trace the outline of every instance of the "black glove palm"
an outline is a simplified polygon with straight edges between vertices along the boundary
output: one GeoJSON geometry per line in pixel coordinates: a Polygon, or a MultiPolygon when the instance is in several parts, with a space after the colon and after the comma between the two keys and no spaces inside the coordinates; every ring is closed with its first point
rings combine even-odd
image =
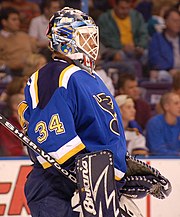
{"type": "Polygon", "coordinates": [[[151,175],[146,175],[148,176],[130,176],[125,178],[126,184],[120,189],[120,193],[121,193],[126,196],[133,198],[142,198],[146,196],[151,190],[156,183],[157,185],[157,181],[155,176],[151,175]]]}

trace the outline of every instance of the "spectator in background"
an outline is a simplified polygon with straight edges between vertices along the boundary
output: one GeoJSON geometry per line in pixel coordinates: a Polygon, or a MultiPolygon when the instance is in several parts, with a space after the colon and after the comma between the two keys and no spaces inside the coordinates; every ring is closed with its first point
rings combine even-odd
{"type": "Polygon", "coordinates": [[[40,68],[46,64],[46,60],[44,56],[40,54],[32,54],[32,55],[28,57],[25,63],[25,66],[22,73],[22,77],[18,76],[13,77],[11,81],[7,84],[5,89],[4,90],[0,95],[0,101],[6,103],[8,96],[15,94],[20,93],[24,94],[24,88],[26,84],[28,79],[32,74],[33,73],[40,69],[40,68]]]}
{"type": "MultiPolygon", "coordinates": [[[[25,156],[26,154],[24,150],[23,146],[21,142],[17,137],[7,130],[4,126],[0,125],[0,146],[4,156],[25,156]]],[[[15,94],[11,96],[10,96],[8,100],[8,106],[10,110],[10,115],[8,118],[9,122],[11,123],[15,126],[20,130],[22,130],[22,129],[19,123],[18,118],[17,108],[19,103],[23,100],[24,100],[24,95],[22,94],[15,94]]]]}
{"type": "Polygon", "coordinates": [[[26,0],[14,0],[8,1],[4,0],[1,4],[1,7],[4,8],[10,7],[14,8],[19,11],[21,24],[20,26],[20,30],[23,31],[28,32],[29,25],[32,18],[40,15],[40,9],[38,4],[36,3],[30,2],[26,0]]]}
{"type": "Polygon", "coordinates": [[[103,63],[100,55],[99,53],[96,60],[96,64],[95,69],[96,73],[100,76],[103,81],[113,96],[115,95],[115,89],[112,78],[109,76],[108,75],[105,70],[104,71],[102,64],[103,66],[103,63]]]}
{"type": "Polygon", "coordinates": [[[26,76],[22,77],[14,77],[11,82],[7,85],[6,89],[4,90],[0,96],[0,101],[2,101],[6,103],[7,102],[9,97],[16,94],[24,94],[24,88],[26,84],[28,79],[27,78],[26,76]]]}
{"type": "Polygon", "coordinates": [[[22,73],[24,75],[22,76],[30,77],[32,74],[33,73],[38,70],[46,64],[47,62],[46,57],[41,54],[32,54],[26,61],[26,63],[22,73]]]}
{"type": "Polygon", "coordinates": [[[140,97],[140,90],[138,86],[138,83],[134,75],[133,74],[125,73],[124,73],[119,76],[118,84],[119,90],[119,94],[126,94],[130,96],[134,101],[135,105],[136,113],[135,119],[142,128],[144,131],[147,122],[151,116],[151,108],[149,104],[140,97]]]}
{"type": "Polygon", "coordinates": [[[175,4],[175,8],[177,8],[177,9],[180,13],[180,0],[175,4]]]}
{"type": "Polygon", "coordinates": [[[177,72],[176,73],[173,77],[172,88],[172,90],[173,92],[178,94],[180,97],[180,71],[179,71],[177,72]]]}
{"type": "MultiPolygon", "coordinates": [[[[111,9],[112,8],[116,5],[116,0],[106,0],[108,1],[108,6],[109,4],[111,9]]],[[[137,4],[139,0],[131,0],[131,8],[135,8],[135,7],[137,4]]]]}
{"type": "Polygon", "coordinates": [[[81,0],[64,0],[64,6],[72,8],[75,8],[81,10],[81,0]]]}
{"type": "Polygon", "coordinates": [[[40,5],[41,4],[43,0],[28,0],[28,2],[32,2],[37,4],[40,5]]]}
{"type": "MultiPolygon", "coordinates": [[[[180,97],[180,71],[179,71],[173,76],[172,87],[171,91],[179,95],[180,97]]],[[[164,113],[163,108],[162,108],[160,103],[157,103],[156,106],[156,112],[157,114],[161,114],[164,113]]]]}
{"type": "Polygon", "coordinates": [[[142,60],[142,56],[143,57],[147,56],[145,51],[147,47],[148,41],[148,32],[143,18],[141,14],[137,11],[131,8],[131,0],[116,0],[116,4],[115,4],[114,8],[104,13],[100,16],[98,20],[98,24],[100,29],[100,40],[103,45],[107,48],[106,56],[109,55],[109,57],[115,61],[142,60]]]}
{"type": "Polygon", "coordinates": [[[148,150],[146,146],[146,141],[144,136],[140,133],[139,132],[137,128],[134,128],[130,127],[130,122],[135,120],[135,114],[136,112],[134,102],[132,98],[127,95],[119,95],[115,97],[115,99],[120,109],[122,116],[123,128],[124,126],[126,140],[127,148],[128,152],[132,155],[148,155],[148,150]]]}
{"type": "Polygon", "coordinates": [[[42,13],[41,15],[36,17],[32,19],[29,28],[29,35],[35,39],[36,39],[38,48],[39,48],[39,52],[43,54],[46,58],[48,62],[51,58],[51,53],[49,49],[48,48],[48,40],[46,36],[46,31],[48,26],[49,20],[53,14],[57,11],[61,9],[62,5],[62,3],[60,3],[60,0],[44,0],[42,3],[41,7],[42,13]]]}
{"type": "Polygon", "coordinates": [[[10,74],[10,69],[6,66],[3,64],[1,65],[0,66],[0,84],[5,84],[9,83],[12,79],[11,74],[10,76],[11,72],[10,74]]]}
{"type": "Polygon", "coordinates": [[[164,2],[162,5],[162,2],[154,2],[152,10],[152,15],[150,19],[149,19],[147,24],[148,28],[149,35],[152,37],[153,34],[157,32],[158,32],[162,33],[165,28],[164,14],[166,11],[167,10],[172,6],[172,3],[168,2],[164,2]]]}
{"type": "Polygon", "coordinates": [[[142,14],[145,21],[147,23],[151,16],[153,4],[152,0],[140,0],[137,4],[136,6],[136,10],[140,12],[142,14]]]}
{"type": "Polygon", "coordinates": [[[97,22],[98,19],[101,14],[106,11],[110,9],[111,7],[112,9],[112,6],[109,1],[110,0],[100,0],[102,1],[96,0],[89,0],[88,3],[89,9],[89,13],[92,17],[95,22],[97,22]]]}
{"type": "Polygon", "coordinates": [[[104,69],[100,68],[96,68],[96,72],[101,78],[105,84],[106,86],[114,97],[115,94],[115,90],[112,80],[106,73],[104,69]]]}
{"type": "Polygon", "coordinates": [[[112,8],[112,7],[109,0],[100,0],[102,1],[96,0],[92,0],[95,10],[96,9],[100,10],[101,12],[105,12],[106,11],[110,8],[112,8]]]}
{"type": "Polygon", "coordinates": [[[152,38],[150,42],[149,49],[149,64],[151,68],[150,75],[150,79],[154,81],[161,80],[170,81],[171,83],[172,79],[172,75],[174,75],[180,68],[180,12],[176,9],[172,8],[172,9],[167,10],[164,15],[165,23],[166,27],[163,33],[155,33],[152,38]]]}
{"type": "Polygon", "coordinates": [[[154,155],[159,155],[166,156],[164,155],[175,156],[180,156],[180,98],[178,94],[171,92],[170,92],[163,95],[160,102],[164,112],[163,114],[160,114],[153,117],[149,120],[146,129],[146,133],[147,145],[151,154],[154,155]]]}
{"type": "Polygon", "coordinates": [[[24,67],[26,61],[29,55],[36,51],[36,43],[27,33],[23,32],[20,31],[20,23],[19,14],[17,10],[13,8],[5,8],[0,11],[1,22],[2,28],[0,32],[0,66],[4,65],[10,69],[11,71],[11,75],[14,76],[18,76],[22,75],[22,71],[24,67]]]}

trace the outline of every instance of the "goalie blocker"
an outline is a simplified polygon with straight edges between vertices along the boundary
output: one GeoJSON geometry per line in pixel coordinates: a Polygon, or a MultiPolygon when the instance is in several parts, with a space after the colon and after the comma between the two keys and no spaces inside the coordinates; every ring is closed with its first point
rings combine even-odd
{"type": "Polygon", "coordinates": [[[115,176],[114,173],[113,154],[109,151],[102,151],[83,155],[77,158],[76,167],[77,182],[83,215],[86,217],[92,217],[90,216],[99,217],[105,217],[109,216],[114,217],[121,217],[119,203],[118,194],[116,190],[114,179],[115,176]]]}

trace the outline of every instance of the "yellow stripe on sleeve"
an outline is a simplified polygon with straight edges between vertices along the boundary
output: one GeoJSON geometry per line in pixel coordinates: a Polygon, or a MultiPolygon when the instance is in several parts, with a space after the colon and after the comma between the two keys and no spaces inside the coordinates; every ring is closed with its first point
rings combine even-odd
{"type": "Polygon", "coordinates": [[[52,166],[50,163],[46,162],[42,164],[43,168],[46,169],[52,166]]]}
{"type": "Polygon", "coordinates": [[[62,164],[72,157],[73,156],[77,154],[79,152],[85,148],[85,145],[82,143],[80,144],[66,154],[57,161],[61,164],[62,164]]]}
{"type": "Polygon", "coordinates": [[[115,175],[115,179],[116,181],[120,181],[121,179],[121,178],[115,175]]]}
{"type": "MultiPolygon", "coordinates": [[[[73,149],[71,150],[59,159],[56,161],[60,164],[63,164],[65,162],[73,156],[77,154],[79,152],[85,148],[85,145],[82,143],[80,144],[73,149]]],[[[44,162],[42,165],[44,169],[45,169],[51,166],[51,164],[47,162],[44,162]]]]}
{"type": "Polygon", "coordinates": [[[120,181],[125,174],[125,173],[116,168],[114,168],[115,172],[115,180],[120,181]]]}

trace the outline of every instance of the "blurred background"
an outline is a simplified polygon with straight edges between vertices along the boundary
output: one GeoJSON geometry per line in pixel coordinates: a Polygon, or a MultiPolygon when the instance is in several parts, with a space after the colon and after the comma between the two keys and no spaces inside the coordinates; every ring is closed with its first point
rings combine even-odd
{"type": "MultiPolygon", "coordinates": [[[[173,192],[170,197],[163,201],[148,197],[137,202],[145,217],[176,217],[180,216],[180,212],[177,206],[180,189],[180,175],[178,171],[180,163],[180,0],[55,0],[0,0],[0,112],[15,126],[22,131],[18,118],[17,109],[20,102],[24,100],[24,88],[31,75],[51,60],[51,52],[48,47],[48,40],[46,36],[46,31],[50,17],[58,10],[66,6],[82,10],[91,16],[99,28],[100,48],[95,70],[100,76],[116,100],[122,115],[128,151],[159,169],[173,184],[173,192]]],[[[23,187],[26,176],[31,169],[31,163],[27,154],[26,147],[10,132],[0,125],[0,216],[29,216],[29,212],[23,192],[23,187]]]]}

